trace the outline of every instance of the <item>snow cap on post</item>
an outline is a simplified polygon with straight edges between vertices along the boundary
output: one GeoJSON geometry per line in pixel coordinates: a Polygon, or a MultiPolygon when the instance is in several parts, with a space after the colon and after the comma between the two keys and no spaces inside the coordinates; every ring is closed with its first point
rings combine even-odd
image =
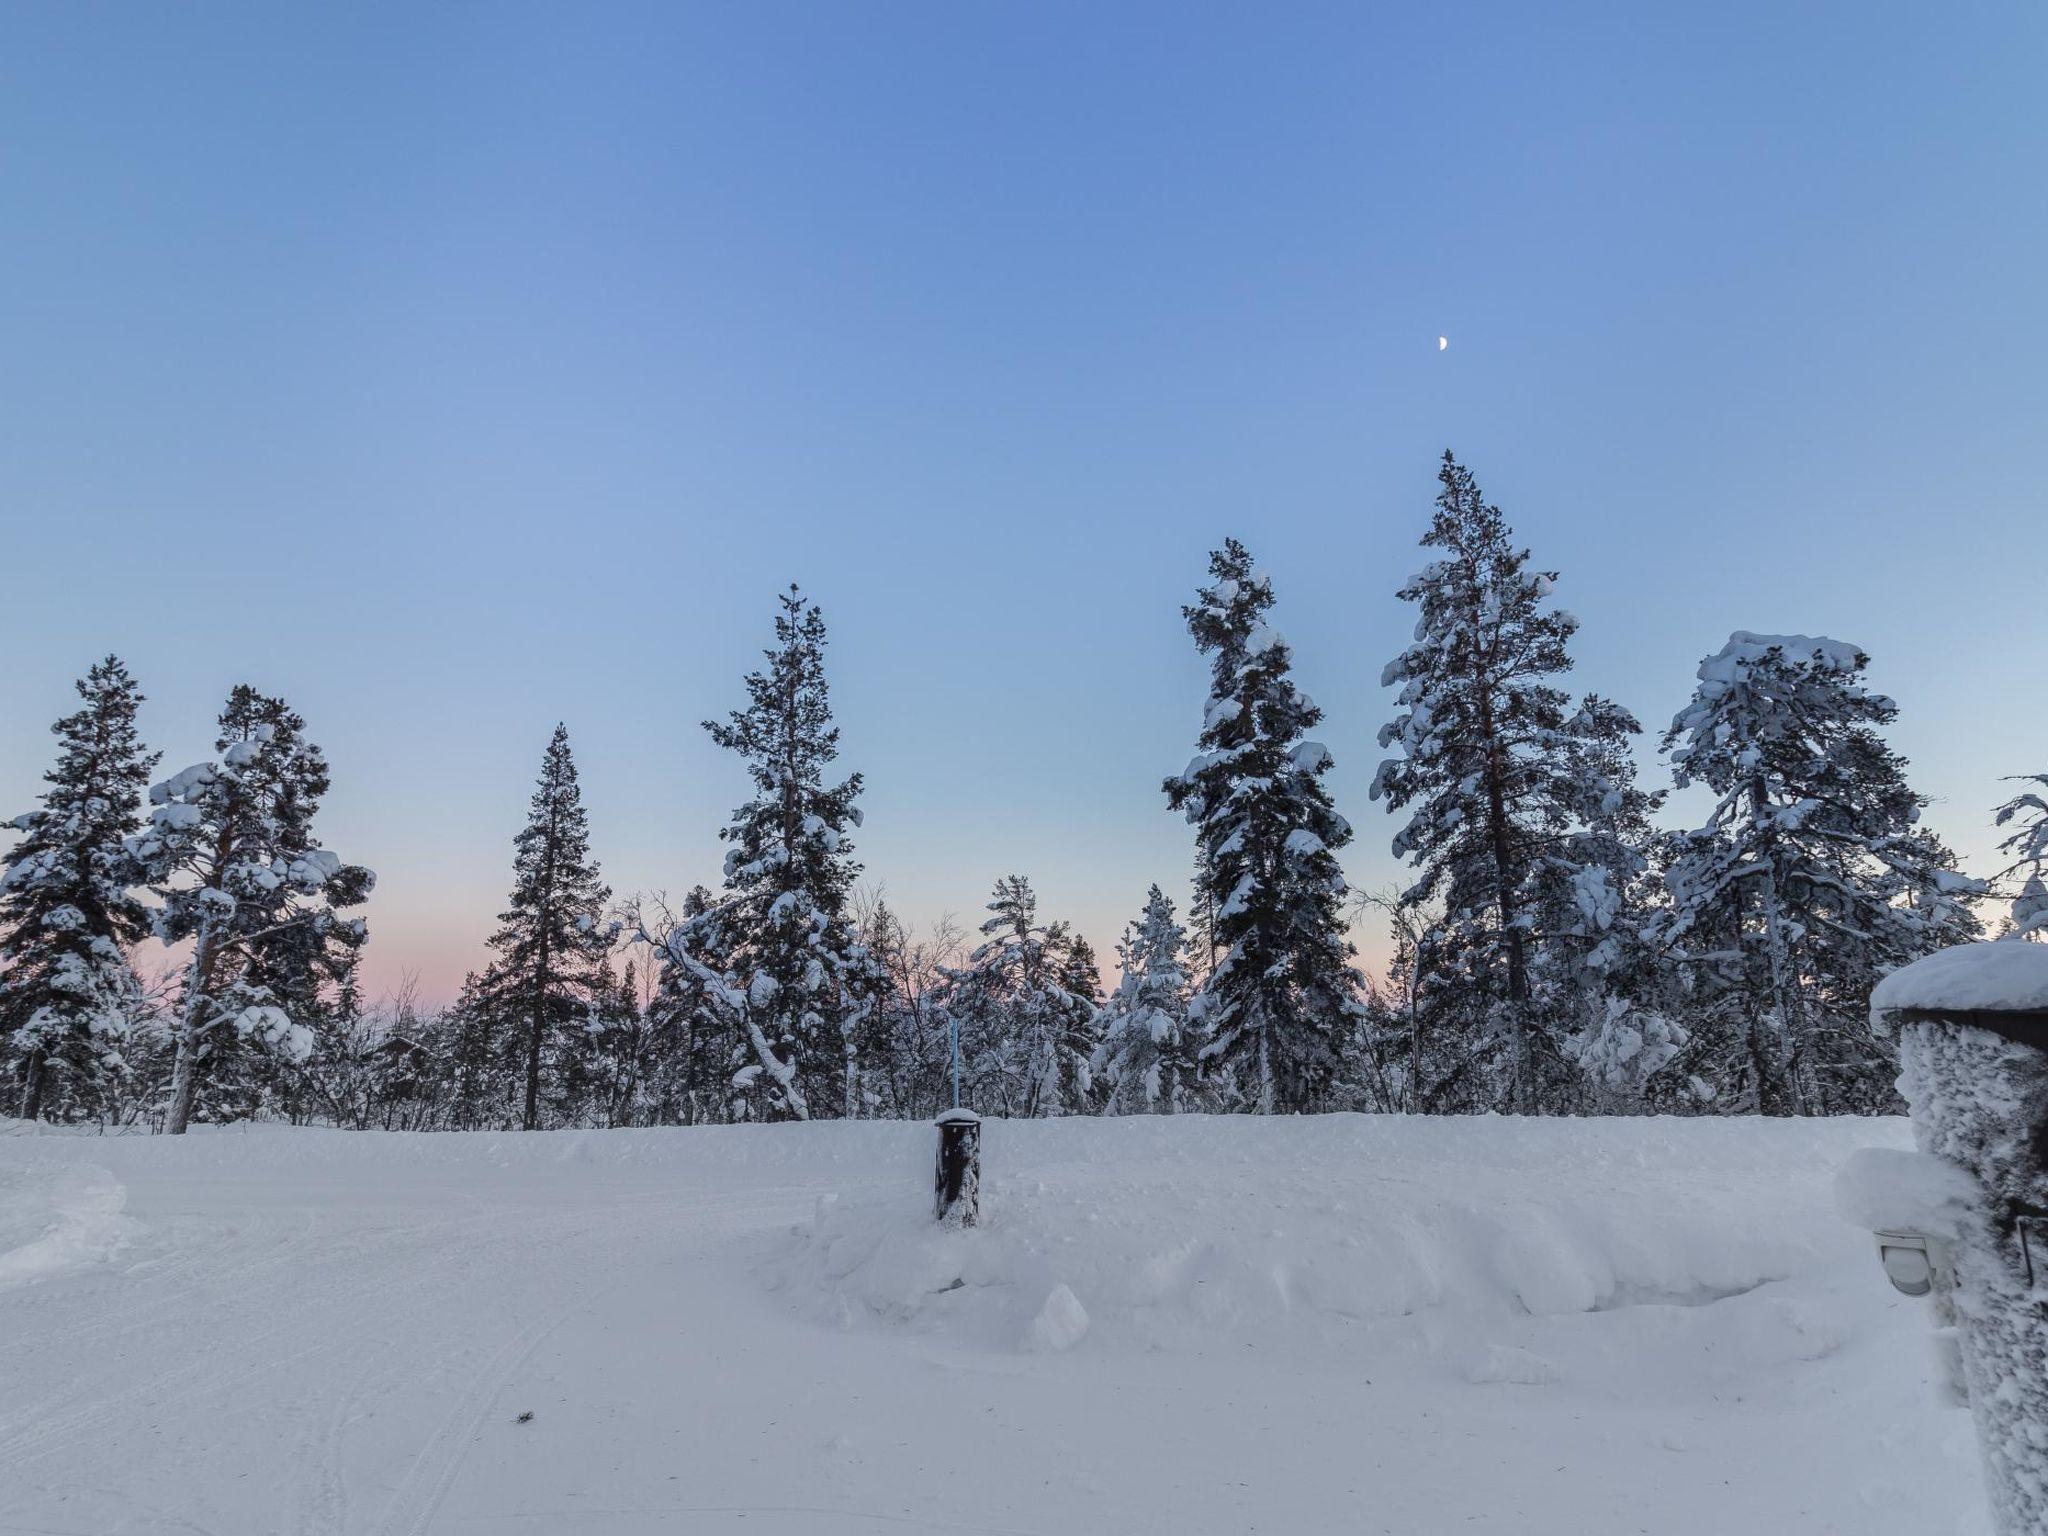
{"type": "Polygon", "coordinates": [[[2037,1049],[2048,1050],[2048,946],[2015,938],[1958,945],[1935,952],[1889,973],[1872,991],[1870,1006],[1873,1026],[1884,1032],[1901,1023],[1936,1022],[1980,1028],[2037,1049]]]}

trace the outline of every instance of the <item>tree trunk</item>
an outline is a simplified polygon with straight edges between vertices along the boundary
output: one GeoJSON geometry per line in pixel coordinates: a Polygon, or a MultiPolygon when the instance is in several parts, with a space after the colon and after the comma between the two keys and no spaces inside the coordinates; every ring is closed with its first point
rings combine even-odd
{"type": "Polygon", "coordinates": [[[530,1131],[538,1129],[538,1101],[542,1035],[545,1017],[545,987],[537,984],[532,1004],[528,1034],[524,1090],[523,1129],[530,1131]]]}
{"type": "Polygon", "coordinates": [[[542,870],[541,896],[536,909],[536,956],[525,1077],[523,1128],[530,1132],[538,1128],[538,1104],[541,1054],[548,990],[552,979],[548,941],[557,868],[558,826],[557,814],[551,802],[542,870]]]}
{"type": "Polygon", "coordinates": [[[40,1047],[34,1047],[29,1053],[25,1064],[24,1081],[21,1099],[20,1115],[23,1120],[33,1122],[40,1116],[45,1076],[46,1052],[40,1047]]]}
{"type": "Polygon", "coordinates": [[[1410,1072],[1408,1113],[1419,1115],[1422,1111],[1422,1029],[1417,988],[1420,959],[1418,950],[1416,958],[1412,961],[1408,1003],[1410,1034],[1410,1072]]]}
{"type": "MultiPolygon", "coordinates": [[[[1769,967],[1772,1022],[1767,1026],[1761,1017],[1752,1021],[1752,1055],[1759,1073],[1758,1096],[1760,1114],[1788,1116],[1802,1112],[1796,1085],[1790,1070],[1797,997],[1791,981],[1783,918],[1780,910],[1776,850],[1773,846],[1763,894],[1763,914],[1767,962],[1769,967]],[[1769,1035],[1759,1037],[1768,1026],[1769,1035]]],[[[1752,781],[1750,792],[1752,814],[1761,826],[1769,815],[1768,794],[1762,779],[1752,781]]]]}
{"type": "Polygon", "coordinates": [[[1511,1110],[1525,1114],[1528,1108],[1527,1059],[1525,1016],[1529,992],[1523,937],[1519,924],[1512,874],[1512,859],[1505,802],[1504,770],[1494,720],[1491,686],[1483,681],[1478,693],[1481,734],[1485,744],[1485,770],[1490,839],[1496,870],[1496,903],[1508,955],[1508,994],[1512,1048],[1511,1110]]]}
{"type": "Polygon", "coordinates": [[[208,1008],[213,969],[216,963],[214,920],[210,910],[200,925],[188,974],[174,1069],[172,1100],[165,1133],[179,1136],[187,1132],[195,1099],[203,1023],[208,1008]]]}

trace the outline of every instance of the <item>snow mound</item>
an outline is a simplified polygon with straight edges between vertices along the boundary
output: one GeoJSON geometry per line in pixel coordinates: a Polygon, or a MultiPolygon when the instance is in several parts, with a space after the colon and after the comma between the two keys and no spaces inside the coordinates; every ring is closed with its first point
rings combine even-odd
{"type": "Polygon", "coordinates": [[[84,1163],[0,1167],[0,1290],[40,1280],[111,1257],[124,1241],[124,1189],[109,1170],[84,1163]]]}
{"type": "Polygon", "coordinates": [[[2013,938],[1959,945],[1933,953],[1893,971],[1879,982],[1870,996],[1873,1019],[1887,1012],[1910,1009],[1980,1010],[1985,1011],[2048,1010],[2048,945],[2013,938]]]}
{"type": "Polygon", "coordinates": [[[1949,1238],[1956,1237],[1962,1219],[1981,1197],[1978,1187],[1965,1171],[1944,1159],[1917,1151],[1868,1147],[1852,1155],[1838,1172],[1835,1189],[1837,1208],[1845,1220],[1871,1231],[1916,1231],[1949,1238]]]}
{"type": "Polygon", "coordinates": [[[1053,1288],[1025,1331],[1023,1347],[1030,1353],[1052,1353],[1066,1351],[1086,1335],[1090,1320],[1072,1290],[1064,1284],[1057,1284],[1053,1288]]]}
{"type": "MultiPolygon", "coordinates": [[[[1039,1123],[985,1122],[981,1227],[940,1229],[920,1191],[855,1190],[825,1201],[764,1266],[764,1281],[800,1310],[836,1326],[907,1329],[1008,1351],[1161,1349],[1202,1350],[1219,1342],[1325,1344],[1407,1318],[1564,1317],[1638,1306],[1704,1306],[1810,1269],[1817,1253],[1854,1236],[1833,1217],[1828,1175],[1876,1127],[1903,1140],[1901,1122],[1836,1122],[1803,1126],[1682,1120],[1552,1121],[1335,1116],[1273,1121],[1185,1117],[1039,1123]]],[[[1543,1380],[1542,1364],[1482,1350],[1465,1369],[1469,1380],[1543,1380]]]]}

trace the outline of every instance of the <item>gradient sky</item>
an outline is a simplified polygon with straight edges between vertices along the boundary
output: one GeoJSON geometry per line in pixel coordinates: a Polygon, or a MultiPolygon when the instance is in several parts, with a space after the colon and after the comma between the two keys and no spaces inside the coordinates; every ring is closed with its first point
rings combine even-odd
{"type": "Polygon", "coordinates": [[[238,679],[288,697],[334,764],[325,840],[383,875],[371,912],[373,984],[415,971],[435,998],[481,961],[543,746],[558,717],[569,725],[604,870],[620,891],[715,879],[718,828],[745,782],[697,724],[738,704],[782,584],[797,578],[825,605],[845,764],[869,775],[864,861],[910,916],[978,915],[994,877],[1018,869],[1105,947],[1154,879],[1183,890],[1190,840],[1158,789],[1191,753],[1207,677],[1177,613],[1225,533],[1244,537],[1272,575],[1304,685],[1325,707],[1354,884],[1388,883],[1390,821],[1366,796],[1388,703],[1377,677],[1413,622],[1391,593],[1414,567],[1443,448],[1467,460],[1583,620],[1576,685],[1615,695],[1658,730],[1732,627],[1835,634],[1867,648],[1937,827],[1983,871],[2000,774],[2048,770],[2042,547],[2048,524],[2048,7],[1773,3],[1684,6],[689,5],[6,5],[0,37],[0,813],[31,806],[73,678],[111,649],[138,673],[166,771],[207,754],[213,713],[238,679]]]}

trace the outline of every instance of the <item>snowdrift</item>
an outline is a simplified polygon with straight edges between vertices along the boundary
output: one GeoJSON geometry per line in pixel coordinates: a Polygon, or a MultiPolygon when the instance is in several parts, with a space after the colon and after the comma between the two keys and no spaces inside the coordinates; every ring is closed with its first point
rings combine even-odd
{"type": "MultiPolygon", "coordinates": [[[[1699,1306],[1752,1292],[1868,1242],[1834,1215],[1829,1176],[1854,1148],[1904,1143],[1905,1126],[1893,1120],[1790,1123],[1659,1119],[1582,1121],[1335,1116],[1263,1122],[1231,1117],[986,1124],[982,1227],[942,1231],[931,1221],[922,1185],[820,1196],[815,1213],[762,1273],[801,1312],[839,1326],[934,1332],[998,1349],[1184,1349],[1300,1342],[1322,1348],[1370,1335],[1376,1323],[1428,1314],[1460,1318],[1463,1334],[1500,1332],[1489,1323],[1635,1306],[1699,1306]]],[[[1799,1354],[1826,1325],[1818,1323],[1789,1348],[1799,1354]]]]}
{"type": "Polygon", "coordinates": [[[124,1190],[107,1169],[87,1164],[30,1164],[12,1167],[0,1162],[0,1290],[42,1279],[111,1258],[124,1240],[124,1190]]]}
{"type": "Polygon", "coordinates": [[[1970,1533],[1984,1528],[1971,1425],[1934,1389],[1928,1313],[1885,1284],[1867,1233],[1834,1213],[1835,1171],[1865,1146],[1844,1188],[1898,1196],[1903,1121],[1399,1119],[986,1121],[984,1227],[949,1234],[931,1222],[932,1127],[882,1123],[430,1136],[237,1127],[183,1137],[0,1135],[0,1525],[70,1531],[375,1532],[558,1530],[596,1536],[982,1530],[1018,1536],[1243,1536],[1243,1532],[1469,1532],[1503,1536],[1970,1533]]]}

